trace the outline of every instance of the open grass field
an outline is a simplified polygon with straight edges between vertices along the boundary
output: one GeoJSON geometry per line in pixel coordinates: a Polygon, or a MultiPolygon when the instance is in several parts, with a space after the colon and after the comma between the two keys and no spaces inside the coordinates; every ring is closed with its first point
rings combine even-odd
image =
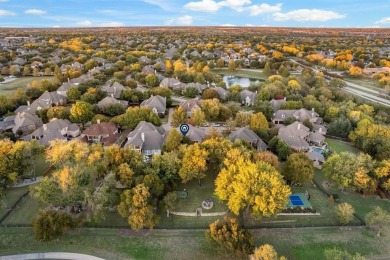
{"type": "Polygon", "coordinates": [[[17,201],[21,196],[29,190],[29,188],[27,185],[26,187],[22,187],[18,188],[7,189],[5,194],[6,195],[1,198],[0,199],[0,218],[4,216],[10,207],[12,207],[17,201]]]}
{"type": "Polygon", "coordinates": [[[45,76],[43,77],[24,77],[16,79],[10,82],[4,84],[0,84],[0,95],[8,96],[10,95],[19,88],[24,89],[35,80],[37,81],[48,80],[53,83],[59,82],[57,78],[52,76],[45,76]]]}
{"type": "Polygon", "coordinates": [[[264,74],[262,70],[243,69],[238,69],[232,72],[227,69],[215,69],[211,71],[215,72],[213,73],[224,75],[230,75],[240,77],[244,77],[256,79],[261,79],[265,80],[267,78],[264,74]]]}
{"type": "Polygon", "coordinates": [[[43,206],[37,199],[30,196],[30,193],[28,196],[24,197],[21,201],[17,206],[10,214],[1,224],[4,225],[31,225],[33,219],[39,211],[43,206]]]}
{"type": "MultiPolygon", "coordinates": [[[[204,230],[143,230],[138,233],[127,229],[84,229],[72,231],[57,241],[42,243],[34,240],[31,228],[0,228],[0,255],[5,255],[25,253],[58,251],[90,254],[107,259],[236,259],[232,256],[223,253],[207,242],[204,236],[204,230]]],[[[322,260],[324,249],[336,247],[347,250],[352,253],[358,252],[374,259],[386,259],[390,254],[390,248],[387,237],[378,238],[371,232],[362,227],[354,228],[314,228],[260,229],[250,231],[254,234],[256,246],[268,243],[273,245],[280,255],[284,255],[290,260],[314,259],[322,260]]]]}
{"type": "Polygon", "coordinates": [[[381,90],[381,89],[378,84],[377,85],[374,79],[366,78],[355,78],[349,77],[345,79],[347,80],[346,81],[357,84],[361,86],[376,90],[381,90]]]}
{"type": "Polygon", "coordinates": [[[346,152],[350,152],[358,155],[359,151],[356,147],[353,146],[349,143],[344,142],[333,139],[326,138],[325,141],[331,149],[332,150],[337,153],[346,152]]]}

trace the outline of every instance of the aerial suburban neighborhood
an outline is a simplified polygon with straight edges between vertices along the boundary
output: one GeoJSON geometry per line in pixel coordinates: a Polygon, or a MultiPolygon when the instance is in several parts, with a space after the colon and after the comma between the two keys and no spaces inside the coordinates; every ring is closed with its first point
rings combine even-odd
{"type": "MultiPolygon", "coordinates": [[[[390,259],[390,42],[390,30],[385,28],[328,28],[228,26],[210,27],[195,26],[151,27],[91,27],[86,23],[78,28],[0,28],[0,259],[134,259],[247,259],[258,260],[307,259],[390,259]]],[[[216,4],[214,12],[225,6],[224,1],[189,2],[184,8],[200,8],[196,3],[216,4]]],[[[246,2],[236,7],[253,9],[246,2]]]]}

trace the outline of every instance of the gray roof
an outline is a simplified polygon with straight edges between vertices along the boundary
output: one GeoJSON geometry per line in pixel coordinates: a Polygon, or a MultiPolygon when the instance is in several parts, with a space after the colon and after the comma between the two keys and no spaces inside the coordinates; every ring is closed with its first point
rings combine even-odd
{"type": "Polygon", "coordinates": [[[221,87],[215,87],[214,89],[216,90],[220,97],[220,98],[224,100],[228,95],[228,91],[221,87]]]}
{"type": "MultiPolygon", "coordinates": [[[[193,125],[189,125],[189,130],[187,134],[185,135],[193,142],[195,142],[202,143],[206,136],[206,133],[204,129],[192,126],[193,125]]],[[[181,129],[177,128],[179,132],[181,131],[179,130],[181,129]]]]}
{"type": "Polygon", "coordinates": [[[180,107],[186,112],[192,111],[192,109],[197,108],[201,108],[201,106],[202,100],[192,99],[190,99],[180,103],[180,107]]]}
{"type": "Polygon", "coordinates": [[[69,133],[67,132],[70,131],[75,131],[80,130],[78,126],[75,124],[71,124],[68,120],[58,119],[53,119],[53,120],[34,131],[30,136],[33,139],[38,139],[38,142],[43,145],[49,145],[50,141],[57,140],[62,140],[67,139],[63,136],[69,133]]]}
{"type": "Polygon", "coordinates": [[[127,137],[128,141],[126,142],[125,146],[139,146],[143,150],[161,150],[164,140],[165,130],[161,127],[157,127],[150,123],[149,122],[141,121],[133,131],[129,133],[127,137]]]}
{"type": "Polygon", "coordinates": [[[312,151],[306,153],[310,160],[311,159],[313,161],[317,161],[321,163],[323,163],[325,160],[324,156],[323,155],[323,154],[312,151]]]}
{"type": "Polygon", "coordinates": [[[166,97],[163,97],[158,95],[156,96],[152,96],[148,99],[143,101],[140,105],[141,107],[144,106],[150,107],[153,111],[154,109],[158,112],[156,113],[165,113],[166,107],[166,97]]]}
{"type": "Polygon", "coordinates": [[[110,86],[110,84],[106,84],[101,87],[101,90],[105,92],[109,95],[112,96],[117,99],[120,98],[121,93],[122,91],[127,89],[127,87],[126,87],[121,84],[117,82],[116,82],[110,86]]]}
{"type": "Polygon", "coordinates": [[[257,148],[257,150],[266,150],[268,147],[261,138],[258,137],[253,131],[246,127],[242,127],[232,132],[229,136],[229,138],[233,141],[237,140],[235,139],[243,140],[256,146],[257,148]]]}
{"type": "Polygon", "coordinates": [[[181,82],[178,80],[174,78],[165,78],[160,82],[160,86],[162,87],[166,87],[174,89],[183,88],[187,85],[186,84],[181,82]]]}
{"type": "Polygon", "coordinates": [[[295,117],[298,121],[302,122],[307,119],[312,120],[310,121],[315,120],[319,118],[319,115],[313,110],[308,110],[304,108],[297,110],[279,110],[275,112],[273,119],[284,119],[290,117],[295,117]]]}
{"type": "Polygon", "coordinates": [[[294,122],[294,123],[289,125],[285,127],[280,128],[278,134],[279,138],[285,142],[287,144],[293,149],[298,151],[302,150],[306,150],[309,149],[309,145],[307,141],[306,140],[309,136],[310,133],[308,128],[302,124],[298,122],[294,122]]]}
{"type": "Polygon", "coordinates": [[[272,107],[275,112],[279,110],[281,105],[287,102],[286,99],[282,99],[278,100],[272,99],[270,102],[270,103],[272,107]]]}
{"type": "Polygon", "coordinates": [[[27,127],[34,127],[38,128],[38,127],[42,126],[42,120],[38,117],[35,115],[29,113],[21,112],[23,113],[18,113],[14,118],[14,125],[12,129],[12,132],[16,134],[16,132],[20,129],[27,127]]]}
{"type": "Polygon", "coordinates": [[[127,108],[128,104],[128,101],[118,100],[116,98],[109,96],[110,97],[105,97],[105,98],[98,102],[98,104],[97,104],[99,108],[104,108],[106,106],[113,104],[120,104],[127,108]]]}
{"type": "Polygon", "coordinates": [[[252,92],[248,90],[244,90],[240,92],[240,93],[241,102],[246,102],[247,98],[249,98],[249,103],[254,104],[256,97],[256,93],[252,92]]]}

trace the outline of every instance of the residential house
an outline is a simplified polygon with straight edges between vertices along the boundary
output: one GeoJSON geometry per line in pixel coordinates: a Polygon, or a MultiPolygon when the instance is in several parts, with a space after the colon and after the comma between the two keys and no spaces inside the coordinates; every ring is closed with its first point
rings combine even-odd
{"type": "Polygon", "coordinates": [[[92,143],[99,143],[103,145],[104,146],[108,146],[113,144],[116,142],[120,135],[118,132],[118,129],[116,125],[110,122],[101,122],[98,120],[97,124],[94,124],[83,131],[81,135],[81,141],[92,143]]]}
{"type": "MultiPolygon", "coordinates": [[[[191,142],[196,143],[202,143],[204,140],[206,136],[206,133],[204,129],[192,126],[193,125],[189,125],[189,130],[186,136],[191,142]]],[[[180,133],[180,129],[178,128],[177,129],[180,133]]]]}
{"type": "Polygon", "coordinates": [[[65,140],[68,138],[74,138],[80,135],[80,129],[77,124],[71,123],[67,120],[53,118],[48,124],[44,124],[28,136],[28,140],[37,140],[41,144],[46,146],[50,145],[50,142],[54,140],[65,140]]]}
{"type": "Polygon", "coordinates": [[[151,60],[145,56],[141,56],[139,59],[139,62],[145,64],[150,64],[151,62],[151,60]]]}
{"type": "Polygon", "coordinates": [[[279,100],[273,99],[271,100],[270,103],[274,111],[275,112],[279,110],[281,106],[282,105],[286,103],[287,101],[286,102],[286,97],[282,98],[284,99],[277,99],[279,100]]]}
{"type": "Polygon", "coordinates": [[[181,102],[180,106],[186,113],[187,117],[191,117],[192,113],[197,109],[201,109],[201,105],[202,101],[203,100],[192,99],[181,102]]]}
{"type": "Polygon", "coordinates": [[[144,107],[145,106],[150,108],[156,114],[160,116],[164,116],[166,109],[166,97],[163,97],[158,95],[156,96],[152,96],[148,99],[144,100],[140,105],[142,107],[144,107]]]}
{"type": "Polygon", "coordinates": [[[190,87],[195,88],[197,89],[199,94],[201,94],[207,87],[208,86],[198,83],[190,83],[186,85],[185,88],[186,89],[190,87]]]}
{"type": "Polygon", "coordinates": [[[34,114],[32,114],[24,112],[21,112],[11,116],[5,118],[3,122],[1,122],[0,127],[1,131],[5,132],[7,131],[11,131],[15,134],[20,136],[24,136],[29,134],[33,132],[38,128],[42,126],[42,121],[39,117],[34,114]]]}
{"type": "Polygon", "coordinates": [[[253,147],[257,149],[257,151],[263,151],[268,149],[268,147],[263,140],[256,135],[253,131],[246,127],[241,127],[243,128],[239,128],[231,133],[229,136],[230,140],[233,142],[237,139],[245,141],[252,145],[253,147]]]}
{"type": "Polygon", "coordinates": [[[215,87],[214,89],[216,90],[221,100],[226,100],[226,99],[228,95],[228,91],[221,87],[215,87]]]}
{"type": "Polygon", "coordinates": [[[325,158],[324,158],[323,154],[315,152],[316,151],[310,151],[306,153],[309,159],[311,159],[313,162],[314,167],[321,169],[322,168],[322,164],[325,162],[325,158]]]}
{"type": "Polygon", "coordinates": [[[164,143],[165,136],[165,132],[164,128],[155,126],[151,123],[143,121],[141,121],[133,131],[129,133],[127,137],[127,141],[125,147],[129,146],[136,150],[140,151],[145,157],[147,159],[156,154],[160,154],[164,143]]]}
{"type": "Polygon", "coordinates": [[[145,66],[142,70],[142,74],[147,75],[155,75],[156,73],[156,72],[152,66],[145,66]]]}
{"type": "Polygon", "coordinates": [[[104,109],[106,106],[115,104],[119,104],[123,105],[126,109],[128,106],[128,101],[119,100],[113,97],[114,96],[109,96],[107,97],[106,97],[100,101],[99,101],[97,105],[100,109],[104,109]]]}
{"type": "Polygon", "coordinates": [[[20,66],[24,66],[27,62],[26,60],[19,57],[17,58],[13,61],[12,62],[12,63],[20,66]]]}
{"type": "Polygon", "coordinates": [[[274,125],[282,125],[287,118],[291,117],[295,118],[295,119],[300,122],[304,122],[307,118],[311,123],[316,124],[322,124],[323,122],[322,118],[312,109],[311,111],[304,108],[297,110],[279,110],[275,112],[272,121],[274,125]]]}
{"type": "Polygon", "coordinates": [[[128,88],[117,82],[113,83],[115,84],[110,85],[110,83],[108,83],[102,86],[101,89],[102,91],[107,93],[108,95],[117,99],[119,99],[122,92],[124,90],[128,89],[128,88]]]}
{"type": "Polygon", "coordinates": [[[295,121],[295,122],[287,126],[279,128],[278,137],[282,140],[294,150],[297,151],[308,151],[311,145],[320,146],[324,145],[325,136],[318,132],[311,132],[309,128],[305,126],[299,121],[295,121]]]}
{"type": "Polygon", "coordinates": [[[166,87],[174,90],[177,89],[185,89],[183,88],[187,85],[186,84],[181,82],[178,80],[174,78],[164,78],[160,83],[160,87],[166,87]]]}
{"type": "Polygon", "coordinates": [[[255,104],[256,98],[256,93],[252,92],[248,90],[244,90],[240,92],[240,96],[241,104],[247,106],[253,106],[255,104]]]}
{"type": "Polygon", "coordinates": [[[67,99],[66,97],[61,95],[56,92],[48,92],[46,91],[38,98],[32,103],[28,101],[27,106],[22,106],[18,107],[15,111],[16,113],[21,112],[26,112],[35,115],[36,111],[38,111],[42,109],[47,109],[54,106],[63,106],[67,104],[67,99]]]}
{"type": "Polygon", "coordinates": [[[74,87],[78,87],[75,84],[71,83],[69,81],[64,83],[55,91],[59,94],[63,96],[67,97],[67,92],[70,88],[74,87]]]}

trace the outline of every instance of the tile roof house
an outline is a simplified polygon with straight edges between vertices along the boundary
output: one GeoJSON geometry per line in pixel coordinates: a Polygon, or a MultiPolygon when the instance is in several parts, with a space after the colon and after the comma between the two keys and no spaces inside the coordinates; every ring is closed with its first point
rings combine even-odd
{"type": "Polygon", "coordinates": [[[147,75],[155,75],[156,73],[156,72],[152,66],[145,66],[142,70],[142,74],[147,75]]]}
{"type": "Polygon", "coordinates": [[[185,89],[189,87],[192,87],[197,89],[199,94],[201,94],[207,87],[208,86],[198,83],[190,83],[186,85],[185,88],[185,89]]]}
{"type": "Polygon", "coordinates": [[[187,117],[191,117],[192,113],[197,109],[201,109],[201,105],[202,101],[203,100],[192,99],[181,102],[180,106],[186,113],[187,117]]]}
{"type": "Polygon", "coordinates": [[[286,103],[287,101],[286,102],[286,97],[283,98],[285,99],[281,99],[277,100],[273,99],[270,101],[270,103],[274,111],[275,112],[279,110],[281,105],[286,103]]]}
{"type": "Polygon", "coordinates": [[[166,108],[166,97],[163,97],[158,95],[156,96],[152,96],[148,99],[144,100],[140,105],[141,107],[145,106],[150,108],[154,113],[159,115],[162,116],[165,114],[166,108]]]}
{"type": "Polygon", "coordinates": [[[215,87],[214,89],[216,90],[221,100],[225,100],[226,99],[228,95],[228,91],[221,87],[215,87]]]}
{"type": "Polygon", "coordinates": [[[302,108],[298,110],[279,110],[275,112],[272,121],[274,125],[282,125],[287,118],[292,117],[293,117],[300,122],[304,122],[308,118],[310,122],[314,124],[322,124],[323,122],[322,118],[312,109],[311,111],[304,108],[302,108]]]}
{"type": "Polygon", "coordinates": [[[27,106],[22,106],[18,107],[15,111],[16,113],[21,112],[25,112],[36,115],[35,114],[37,110],[38,111],[42,109],[47,109],[54,106],[62,106],[67,104],[67,99],[66,97],[61,95],[56,92],[48,92],[46,91],[38,98],[32,103],[28,102],[27,106]]]}
{"type": "MultiPolygon", "coordinates": [[[[193,125],[189,125],[189,130],[187,134],[186,135],[187,138],[189,138],[191,142],[196,143],[202,143],[206,137],[206,133],[204,129],[192,126],[193,125]]],[[[177,129],[180,133],[180,129],[178,128],[177,129]]]]}
{"type": "Polygon", "coordinates": [[[183,88],[187,85],[186,84],[181,82],[178,80],[174,78],[164,78],[160,83],[160,87],[166,87],[172,89],[185,89],[183,88]]]}
{"type": "Polygon", "coordinates": [[[106,97],[97,103],[97,106],[101,109],[109,105],[116,104],[120,104],[124,106],[126,109],[128,106],[128,101],[119,100],[111,96],[107,97],[106,97]]]}
{"type": "Polygon", "coordinates": [[[43,125],[42,121],[39,117],[34,114],[32,114],[24,112],[20,112],[15,115],[10,116],[5,118],[3,122],[1,122],[0,127],[1,131],[8,131],[10,130],[15,134],[22,136],[28,135],[43,125]]]}
{"type": "Polygon", "coordinates": [[[113,83],[115,84],[110,85],[109,83],[102,86],[101,89],[102,91],[107,93],[108,95],[113,97],[117,99],[119,99],[122,92],[124,90],[128,89],[128,88],[117,82],[113,83]]]}
{"type": "Polygon", "coordinates": [[[233,142],[237,139],[246,141],[259,151],[262,151],[267,150],[268,147],[261,138],[258,137],[253,131],[246,127],[241,127],[243,128],[239,128],[231,133],[229,136],[230,140],[233,142]]]}
{"type": "Polygon", "coordinates": [[[279,128],[278,137],[282,140],[294,150],[297,151],[308,151],[310,147],[310,144],[321,146],[324,144],[325,136],[320,133],[310,132],[310,129],[299,122],[295,120],[295,122],[287,126],[279,128]]]}
{"type": "Polygon", "coordinates": [[[323,155],[323,154],[315,152],[316,151],[310,151],[306,153],[307,157],[313,161],[314,168],[315,167],[319,169],[323,168],[322,167],[322,165],[325,161],[325,159],[323,155]]]}
{"type": "Polygon", "coordinates": [[[118,129],[116,125],[110,122],[100,122],[98,119],[98,123],[91,126],[84,130],[81,135],[81,140],[86,142],[95,143],[99,143],[105,146],[108,146],[113,144],[116,142],[120,135],[118,132],[118,129]]]}
{"type": "Polygon", "coordinates": [[[28,136],[28,140],[37,140],[41,144],[46,146],[49,145],[51,141],[56,140],[64,140],[68,137],[72,137],[72,138],[76,137],[80,135],[80,129],[77,124],[71,123],[67,120],[59,119],[53,119],[48,123],[43,125],[28,136]]]}
{"type": "Polygon", "coordinates": [[[253,106],[255,102],[256,98],[256,93],[252,92],[248,90],[244,90],[240,92],[240,96],[241,104],[247,106],[253,106]]]}
{"type": "Polygon", "coordinates": [[[164,143],[165,135],[165,130],[161,127],[155,127],[152,123],[141,121],[133,131],[129,133],[127,137],[127,141],[125,147],[129,146],[136,150],[140,151],[144,155],[149,158],[156,154],[160,154],[164,143]]]}
{"type": "Polygon", "coordinates": [[[66,97],[67,95],[68,88],[69,89],[73,87],[78,87],[74,84],[69,82],[65,82],[55,91],[59,94],[66,97]]]}

